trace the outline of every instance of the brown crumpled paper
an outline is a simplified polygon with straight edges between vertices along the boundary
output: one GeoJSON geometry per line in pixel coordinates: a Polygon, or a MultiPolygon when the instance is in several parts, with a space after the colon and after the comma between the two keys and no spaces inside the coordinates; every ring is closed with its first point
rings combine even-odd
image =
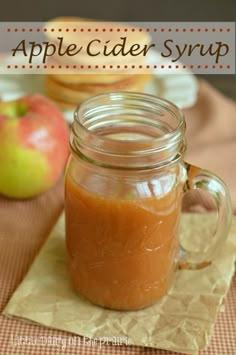
{"type": "MultiPolygon", "coordinates": [[[[189,354],[197,354],[199,350],[206,347],[212,334],[217,312],[221,309],[234,272],[234,266],[236,250],[236,217],[234,217],[230,234],[226,244],[214,259],[213,264],[202,270],[182,270],[177,272],[174,284],[168,295],[155,305],[143,310],[128,312],[112,311],[98,307],[88,302],[77,294],[72,288],[65,264],[64,225],[64,216],[62,216],[53,230],[48,240],[38,255],[25,278],[14,294],[4,311],[5,315],[16,316],[34,321],[53,328],[60,329],[84,336],[91,337],[128,337],[133,344],[143,346],[154,347],[189,354]]],[[[182,238],[188,245],[190,237],[192,245],[207,238],[209,243],[214,224],[214,219],[211,214],[202,215],[192,214],[184,214],[182,220],[182,238]]]]}

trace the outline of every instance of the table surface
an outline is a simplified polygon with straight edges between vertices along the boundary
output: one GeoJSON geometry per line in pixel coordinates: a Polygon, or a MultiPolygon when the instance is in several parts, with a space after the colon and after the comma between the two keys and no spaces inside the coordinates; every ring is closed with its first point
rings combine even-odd
{"type": "MultiPolygon", "coordinates": [[[[0,315],[0,354],[3,355],[47,355],[72,354],[70,355],[79,354],[83,355],[93,354],[142,355],[140,354],[153,355],[177,355],[177,353],[170,352],[162,350],[132,346],[93,345],[86,339],[64,332],[50,329],[18,320],[14,319],[9,319],[0,315]],[[22,345],[22,342],[26,341],[30,344],[22,345]]],[[[207,350],[199,352],[202,355],[236,355],[236,328],[235,324],[236,318],[236,278],[235,278],[225,304],[225,311],[219,314],[210,345],[207,350]]],[[[11,282],[3,288],[1,286],[1,297],[3,289],[5,291],[4,295],[1,299],[1,309],[3,308],[13,290],[14,277],[13,270],[9,270],[9,277],[11,274],[11,282]]],[[[17,267],[21,267],[19,263],[17,267]]]]}
{"type": "MultiPolygon", "coordinates": [[[[11,201],[6,199],[0,198],[0,226],[6,231],[0,234],[0,311],[2,311],[16,288],[24,277],[39,249],[49,232],[61,212],[63,199],[61,181],[53,190],[37,199],[37,201],[31,200],[25,202],[11,201]],[[32,235],[29,228],[29,223],[24,223],[20,226],[18,221],[26,221],[30,213],[36,234],[32,235]],[[10,213],[14,209],[15,225],[10,213]],[[58,193],[60,197],[61,202],[58,208],[58,193]],[[16,224],[19,227],[16,234],[16,224]],[[51,206],[51,208],[46,208],[46,205],[51,206]],[[49,225],[46,229],[45,225],[49,225]]],[[[136,355],[141,354],[152,355],[171,355],[176,353],[155,349],[132,346],[127,346],[103,345],[100,349],[100,345],[92,345],[85,339],[66,332],[51,329],[24,321],[0,315],[0,355],[33,355],[82,354],[128,354],[136,355]]],[[[199,353],[202,355],[236,355],[236,278],[235,276],[227,296],[225,304],[225,310],[219,314],[209,348],[199,353]]]]}
{"type": "MultiPolygon", "coordinates": [[[[53,190],[38,198],[36,202],[31,200],[24,203],[0,198],[0,251],[0,311],[2,311],[16,288],[24,277],[39,249],[59,215],[63,207],[63,188],[60,180],[53,190]],[[29,215],[34,217],[33,226],[35,230],[32,237],[32,224],[31,227],[21,221],[26,221],[29,215]],[[16,229],[17,223],[20,228],[16,229]],[[14,209],[14,219],[12,214],[14,209]]],[[[81,337],[76,337],[72,334],[47,328],[0,315],[0,355],[29,355],[86,354],[122,354],[171,355],[176,353],[155,349],[131,346],[93,345],[81,337]]],[[[236,276],[233,281],[225,303],[225,310],[218,315],[213,335],[208,349],[200,352],[201,355],[236,355],[236,276]]],[[[235,85],[235,80],[217,77],[211,79],[220,90],[236,98],[235,85]]]]}
{"type": "MultiPolygon", "coordinates": [[[[177,353],[162,350],[132,346],[101,345],[100,344],[94,345],[90,343],[88,339],[82,338],[66,332],[51,329],[19,320],[15,319],[11,319],[1,315],[0,318],[0,355],[50,355],[58,355],[63,353],[72,355],[77,354],[119,354],[142,355],[140,354],[153,355],[176,355],[177,353]]],[[[201,355],[236,355],[236,278],[235,276],[226,300],[224,312],[221,312],[218,316],[213,335],[208,349],[200,352],[201,355]]],[[[11,296],[18,282],[15,277],[15,270],[21,270],[23,275],[25,273],[24,258],[27,258],[27,251],[19,250],[15,252],[15,261],[9,263],[8,250],[5,250],[6,254],[5,263],[3,258],[2,270],[5,270],[5,283],[1,282],[0,295],[0,309],[2,310],[11,296]]],[[[2,250],[0,241],[0,249],[2,250]]],[[[1,251],[1,258],[3,254],[1,251]]]]}

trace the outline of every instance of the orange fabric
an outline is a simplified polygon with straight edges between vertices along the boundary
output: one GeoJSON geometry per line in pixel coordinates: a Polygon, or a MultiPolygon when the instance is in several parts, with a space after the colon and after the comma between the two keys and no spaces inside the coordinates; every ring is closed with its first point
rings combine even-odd
{"type": "Polygon", "coordinates": [[[63,208],[63,183],[61,178],[51,190],[37,198],[23,201],[19,200],[8,199],[1,197],[0,200],[0,313],[11,296],[13,292],[24,276],[33,260],[57,219],[63,208]]]}
{"type": "MultiPolygon", "coordinates": [[[[184,110],[187,128],[186,136],[188,145],[185,160],[192,164],[196,165],[202,168],[207,169],[221,177],[228,187],[231,195],[234,211],[236,213],[236,185],[235,181],[236,175],[236,102],[229,99],[224,96],[205,81],[201,81],[198,100],[194,107],[184,110]]],[[[205,198],[201,202],[205,203],[206,208],[210,206],[205,198]]]]}

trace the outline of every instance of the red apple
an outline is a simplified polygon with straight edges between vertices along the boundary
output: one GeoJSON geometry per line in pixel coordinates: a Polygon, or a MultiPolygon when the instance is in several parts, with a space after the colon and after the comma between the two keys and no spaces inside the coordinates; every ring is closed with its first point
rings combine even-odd
{"type": "Polygon", "coordinates": [[[0,194],[10,197],[19,198],[28,198],[42,193],[51,187],[56,181],[62,173],[68,156],[68,152],[69,130],[62,114],[55,105],[50,100],[43,96],[36,94],[23,97],[14,101],[10,101],[0,102],[0,194]]]}

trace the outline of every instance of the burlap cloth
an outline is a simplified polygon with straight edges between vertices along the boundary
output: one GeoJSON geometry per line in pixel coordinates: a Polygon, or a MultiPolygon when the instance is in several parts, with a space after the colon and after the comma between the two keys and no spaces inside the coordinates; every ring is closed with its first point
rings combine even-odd
{"type": "MultiPolygon", "coordinates": [[[[0,199],[0,275],[0,284],[5,286],[2,302],[2,308],[10,298],[13,292],[25,275],[40,247],[44,242],[55,222],[63,209],[63,178],[49,192],[35,199],[27,201],[16,201],[3,198],[0,199]],[[18,259],[24,256],[25,263],[18,269],[18,259]],[[11,282],[11,288],[7,289],[8,279],[14,275],[14,282],[11,282]]],[[[232,198],[234,210],[236,210],[236,188],[234,185],[234,177],[236,173],[234,170],[234,163],[236,151],[236,141],[233,136],[236,135],[235,125],[236,104],[223,96],[203,81],[200,86],[199,99],[196,105],[192,108],[185,111],[187,126],[188,152],[185,159],[192,163],[208,169],[220,175],[226,182],[230,190],[232,198]]],[[[185,207],[188,207],[194,203],[186,202],[185,207]]]]}

